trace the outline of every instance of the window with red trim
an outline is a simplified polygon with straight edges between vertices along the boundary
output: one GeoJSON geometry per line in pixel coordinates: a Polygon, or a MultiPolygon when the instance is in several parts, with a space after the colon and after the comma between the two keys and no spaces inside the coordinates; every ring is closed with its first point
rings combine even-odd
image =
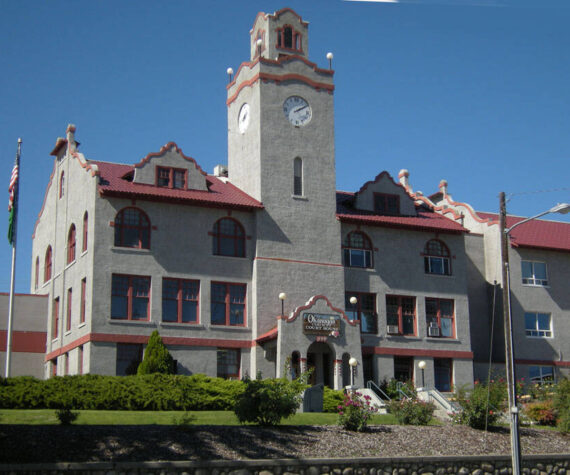
{"type": "Polygon", "coordinates": [[[179,279],[164,278],[162,285],[162,322],[198,323],[199,296],[199,290],[200,286],[199,281],[179,279]]]}
{"type": "Polygon", "coordinates": [[[65,173],[62,171],[60,175],[59,186],[59,196],[60,200],[64,195],[65,191],[65,173]]]}
{"type": "Polygon", "coordinates": [[[454,301],[449,299],[430,298],[426,298],[425,302],[426,308],[426,320],[428,335],[435,337],[440,336],[446,338],[455,338],[454,301]]]}
{"type": "Polygon", "coordinates": [[[67,292],[67,296],[66,317],[66,331],[70,331],[71,329],[72,313],[72,288],[69,288],[67,292]]]}
{"type": "Polygon", "coordinates": [[[375,212],[385,215],[400,215],[400,198],[397,194],[374,193],[374,208],[375,212]]]}
{"type": "Polygon", "coordinates": [[[372,268],[373,266],[372,255],[372,245],[370,240],[364,233],[357,231],[353,231],[348,234],[345,239],[342,246],[343,250],[344,265],[349,267],[372,268]]]}
{"type": "Polygon", "coordinates": [[[240,373],[240,349],[234,349],[218,348],[217,353],[217,377],[228,379],[239,379],[240,373]]]}
{"type": "Polygon", "coordinates": [[[86,320],[86,278],[81,279],[81,291],[80,312],[80,324],[85,322],[86,320]]]}
{"type": "Polygon", "coordinates": [[[346,313],[350,321],[356,320],[360,320],[361,333],[377,333],[376,295],[372,293],[354,292],[345,292],[345,303],[346,313]],[[350,302],[350,301],[353,296],[358,301],[354,304],[350,302]]]}
{"type": "Polygon", "coordinates": [[[415,297],[402,296],[386,295],[386,302],[387,324],[387,334],[393,334],[406,335],[408,336],[416,334],[416,306],[415,297]]]}
{"type": "Polygon", "coordinates": [[[46,249],[44,268],[44,282],[48,282],[51,278],[52,272],[52,250],[51,246],[48,246],[47,251],[46,249]]]}
{"type": "Polygon", "coordinates": [[[111,319],[138,320],[148,320],[149,316],[150,282],[150,277],[144,276],[126,275],[112,274],[111,319]]]}
{"type": "Polygon", "coordinates": [[[276,47],[279,49],[284,49],[296,51],[302,51],[301,42],[302,35],[298,32],[293,29],[290,25],[285,25],[281,28],[276,28],[277,36],[277,42],[276,47]]]}
{"type": "Polygon", "coordinates": [[[64,376],[67,375],[69,375],[69,355],[70,354],[66,353],[64,355],[64,376]]]}
{"type": "Polygon", "coordinates": [[[82,345],[78,347],[78,374],[81,375],[83,374],[83,360],[84,356],[83,345],[82,345]]]}
{"type": "Polygon", "coordinates": [[[150,248],[150,221],[144,212],[136,208],[129,207],[123,209],[117,213],[114,224],[115,230],[115,236],[114,245],[120,247],[126,247],[148,249],[150,248]]]}
{"type": "Polygon", "coordinates": [[[36,289],[38,288],[39,276],[39,257],[36,257],[35,266],[34,286],[35,290],[36,289]]]}
{"type": "Polygon", "coordinates": [[[424,249],[424,261],[425,273],[443,275],[451,275],[450,254],[449,250],[445,244],[441,241],[436,239],[432,239],[427,242],[424,249]]]}
{"type": "Polygon", "coordinates": [[[84,252],[87,250],[88,242],[88,214],[86,211],[83,218],[83,227],[82,252],[84,252]]]}
{"type": "Polygon", "coordinates": [[[222,218],[214,224],[212,235],[213,235],[213,255],[239,257],[245,257],[245,233],[243,228],[240,223],[233,219],[229,218],[222,218]]]}
{"type": "Polygon", "coordinates": [[[54,339],[58,337],[59,324],[59,297],[58,297],[53,300],[52,313],[52,339],[54,339]]]}
{"type": "Polygon", "coordinates": [[[69,230],[68,236],[67,247],[67,264],[71,263],[75,260],[76,252],[76,229],[74,224],[72,224],[69,230]]]}
{"type": "Polygon", "coordinates": [[[53,358],[55,359],[51,360],[51,376],[53,377],[57,376],[57,358],[53,358]]]}
{"type": "Polygon", "coordinates": [[[246,308],[246,284],[240,284],[211,282],[211,325],[241,326],[245,326],[246,308]]]}
{"type": "Polygon", "coordinates": [[[182,169],[178,169],[170,167],[156,167],[156,180],[157,186],[170,188],[177,189],[186,189],[187,170],[182,169]]]}
{"type": "Polygon", "coordinates": [[[434,383],[436,389],[443,392],[448,392],[452,391],[453,387],[453,378],[452,374],[453,364],[452,359],[446,358],[434,358],[433,362],[434,364],[434,383]]]}

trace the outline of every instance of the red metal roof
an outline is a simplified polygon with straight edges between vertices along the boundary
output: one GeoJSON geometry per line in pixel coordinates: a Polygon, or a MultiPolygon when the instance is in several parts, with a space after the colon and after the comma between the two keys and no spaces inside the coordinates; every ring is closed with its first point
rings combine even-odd
{"type": "MultiPolygon", "coordinates": [[[[513,247],[527,247],[566,251],[570,251],[570,223],[536,219],[528,222],[517,227],[510,233],[510,242],[513,247]]],[[[482,218],[498,222],[499,218],[499,214],[493,213],[477,212],[477,215],[482,218]]],[[[507,216],[506,226],[508,228],[521,221],[528,218],[515,216],[507,216]]]]}
{"type": "Polygon", "coordinates": [[[208,187],[208,191],[172,189],[148,184],[136,183],[132,182],[132,173],[134,173],[134,167],[129,165],[95,161],[89,161],[89,164],[98,165],[100,179],[98,187],[102,196],[109,196],[135,198],[151,200],[176,202],[200,206],[227,207],[246,209],[263,209],[262,204],[233,185],[213,176],[205,176],[208,187]],[[130,175],[131,178],[124,178],[130,175]]]}
{"type": "Polygon", "coordinates": [[[378,226],[403,228],[414,229],[422,231],[431,231],[453,233],[458,233],[469,232],[466,228],[444,216],[422,207],[417,207],[417,216],[399,216],[379,215],[372,212],[356,209],[352,206],[354,201],[355,193],[343,192],[337,192],[337,218],[344,222],[364,224],[378,226]]]}

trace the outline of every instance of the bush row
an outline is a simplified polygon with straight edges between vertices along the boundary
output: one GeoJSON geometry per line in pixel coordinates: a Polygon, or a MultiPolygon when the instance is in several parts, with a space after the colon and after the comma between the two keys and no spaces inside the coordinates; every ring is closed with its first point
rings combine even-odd
{"type": "Polygon", "coordinates": [[[137,376],[110,376],[90,375],[55,377],[45,380],[41,380],[30,377],[20,377],[0,379],[0,409],[36,409],[55,408],[118,410],[229,410],[233,409],[235,398],[244,391],[244,382],[210,377],[200,374],[188,376],[156,374],[137,376]]]}

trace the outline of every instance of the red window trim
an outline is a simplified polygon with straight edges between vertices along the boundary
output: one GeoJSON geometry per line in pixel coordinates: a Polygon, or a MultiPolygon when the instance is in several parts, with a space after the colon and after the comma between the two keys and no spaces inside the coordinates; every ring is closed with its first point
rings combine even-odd
{"type": "Polygon", "coordinates": [[[217,256],[234,257],[246,257],[246,237],[244,228],[239,221],[231,217],[224,217],[217,220],[214,224],[212,233],[213,239],[213,254],[217,256]],[[221,238],[226,239],[232,239],[234,244],[234,252],[230,255],[221,253],[221,238]],[[222,221],[226,220],[232,221],[236,227],[234,229],[234,234],[222,234],[220,230],[222,221]],[[242,246],[243,254],[240,254],[239,243],[241,239],[243,241],[242,246]]]}
{"type": "Polygon", "coordinates": [[[113,226],[115,229],[114,245],[117,247],[122,247],[136,249],[151,249],[151,222],[147,214],[140,208],[133,206],[129,206],[124,208],[123,208],[116,214],[113,226]],[[127,246],[124,242],[124,229],[138,229],[138,246],[127,246]],[[129,225],[125,225],[122,215],[126,210],[132,210],[139,212],[139,223],[137,226],[129,225]],[[143,248],[143,233],[147,233],[148,246],[143,248]],[[141,217],[145,218],[149,226],[140,225],[141,217]],[[119,229],[119,243],[117,243],[117,229],[119,229]],[[119,224],[116,222],[121,214],[119,224]]]}
{"type": "Polygon", "coordinates": [[[447,259],[449,272],[447,273],[440,274],[433,272],[426,272],[427,274],[434,275],[446,275],[450,276],[453,275],[452,268],[452,263],[451,254],[449,249],[447,245],[440,239],[435,238],[427,241],[421,254],[424,258],[424,268],[426,267],[425,259],[433,257],[436,258],[447,259]],[[442,250],[441,255],[430,252],[429,244],[432,242],[436,242],[440,245],[442,250]]]}
{"type": "Polygon", "coordinates": [[[158,164],[155,168],[155,186],[163,188],[175,189],[188,190],[188,170],[182,168],[178,168],[166,166],[158,166],[158,164]],[[174,173],[175,171],[184,173],[184,183],[182,188],[174,188],[174,173]],[[161,170],[167,170],[169,173],[169,182],[167,186],[159,185],[159,175],[161,170]]]}
{"type": "Polygon", "coordinates": [[[86,278],[81,279],[81,291],[80,312],[80,324],[85,323],[86,311],[86,278]]]}
{"type": "Polygon", "coordinates": [[[303,52],[302,45],[302,34],[294,29],[292,25],[285,24],[281,27],[276,29],[276,43],[275,47],[279,50],[299,52],[301,53],[303,52]],[[285,40],[284,33],[286,28],[290,28],[292,36],[292,46],[291,48],[284,46],[285,40]]]}
{"type": "Polygon", "coordinates": [[[58,296],[53,300],[52,313],[52,339],[54,339],[58,338],[59,332],[59,310],[60,304],[59,306],[60,301],[58,296]]]}
{"type": "MultiPolygon", "coordinates": [[[[398,299],[398,335],[406,337],[417,337],[418,333],[417,310],[416,296],[400,295],[386,294],[386,305],[388,305],[387,298],[394,298],[398,299]],[[413,299],[414,307],[414,311],[413,315],[414,321],[413,328],[414,326],[414,332],[405,334],[403,332],[403,315],[404,317],[402,301],[403,298],[413,299]]],[[[386,314],[387,319],[389,314],[386,314]]],[[[388,326],[388,320],[387,323],[388,326]]]]}
{"type": "Polygon", "coordinates": [[[83,221],[83,233],[82,248],[82,252],[84,252],[87,250],[88,242],[88,214],[87,210],[84,214],[83,221]]]}
{"type": "Polygon", "coordinates": [[[238,373],[236,374],[227,374],[224,376],[218,376],[218,371],[216,376],[221,377],[225,377],[229,379],[241,379],[241,349],[239,348],[217,348],[216,356],[217,356],[217,352],[221,350],[224,351],[233,351],[237,352],[238,369],[238,373]]]}
{"type": "MultiPolygon", "coordinates": [[[[145,276],[126,274],[112,274],[112,277],[126,277],[128,278],[127,305],[127,317],[112,317],[112,300],[111,303],[111,319],[114,320],[141,321],[149,321],[150,313],[151,276],[145,276]],[[132,319],[133,299],[133,280],[135,278],[148,280],[148,286],[149,290],[146,297],[147,301],[147,314],[145,319],[132,319]]],[[[111,283],[111,300],[114,295],[113,292],[113,283],[111,283]]],[[[119,297],[126,297],[123,295],[116,295],[119,297]]]]}
{"type": "MultiPolygon", "coordinates": [[[[176,322],[172,321],[165,321],[163,317],[162,321],[165,323],[177,323],[193,325],[200,323],[200,309],[199,305],[200,295],[200,280],[173,278],[163,278],[163,289],[164,287],[164,281],[173,281],[177,282],[178,288],[176,300],[177,304],[177,318],[176,322]],[[196,321],[192,322],[182,322],[182,307],[184,301],[196,301],[196,321]],[[194,283],[198,285],[198,293],[196,299],[192,299],[186,300],[182,299],[182,284],[185,282],[194,283]]],[[[164,302],[165,297],[163,292],[162,299],[164,302]]],[[[167,300],[173,300],[172,298],[167,300]]]]}
{"type": "Polygon", "coordinates": [[[375,212],[381,212],[385,215],[392,216],[396,216],[400,215],[400,196],[397,194],[384,193],[378,192],[373,192],[373,207],[375,212]],[[387,200],[389,197],[393,197],[397,198],[397,210],[394,214],[387,211],[388,208],[387,204],[387,200]],[[377,198],[382,198],[384,202],[384,211],[380,211],[377,206],[377,198]]]}
{"type": "MultiPolygon", "coordinates": [[[[221,324],[216,323],[212,323],[210,316],[210,320],[212,325],[217,326],[240,327],[247,327],[247,284],[241,283],[227,282],[211,281],[211,289],[212,289],[214,285],[223,285],[226,287],[225,292],[225,298],[224,302],[225,306],[225,323],[221,324]],[[243,324],[230,324],[230,310],[231,306],[230,295],[230,287],[244,287],[244,297],[243,306],[243,324]]],[[[213,292],[211,291],[211,295],[210,297],[211,303],[214,303],[213,296],[213,292]]],[[[216,303],[221,303],[221,301],[216,301],[216,303]]]]}
{"type": "Polygon", "coordinates": [[[84,355],[83,354],[84,350],[83,345],[80,345],[78,348],[78,374],[81,375],[83,374],[83,359],[84,355]]]}
{"type": "MultiPolygon", "coordinates": [[[[426,307],[426,335],[429,327],[427,320],[428,316],[427,311],[427,301],[437,301],[437,315],[436,313],[438,327],[440,330],[440,334],[439,338],[456,339],[456,317],[455,312],[456,310],[455,305],[455,301],[452,299],[426,297],[425,301],[426,307]],[[452,336],[443,336],[441,324],[441,302],[451,302],[453,310],[451,317],[452,321],[452,336]]],[[[448,316],[444,316],[447,318],[448,316]]]]}
{"type": "Polygon", "coordinates": [[[68,288],[67,295],[66,317],[66,331],[70,331],[71,330],[72,310],[72,288],[68,288]]]}
{"type": "Polygon", "coordinates": [[[69,230],[68,236],[67,247],[67,265],[75,261],[76,253],[76,229],[74,224],[72,224],[69,230]]]}
{"type": "Polygon", "coordinates": [[[46,250],[46,252],[44,262],[44,283],[50,280],[52,275],[52,247],[50,245],[46,250]]]}
{"type": "Polygon", "coordinates": [[[358,318],[356,321],[360,322],[359,323],[361,333],[366,334],[373,335],[378,333],[378,322],[377,303],[376,294],[369,292],[361,292],[345,291],[345,302],[353,296],[357,298],[356,311],[358,316],[361,317],[362,313],[362,304],[361,306],[363,296],[372,296],[374,300],[374,306],[373,310],[374,314],[374,330],[370,332],[362,332],[362,318],[358,318]]]}

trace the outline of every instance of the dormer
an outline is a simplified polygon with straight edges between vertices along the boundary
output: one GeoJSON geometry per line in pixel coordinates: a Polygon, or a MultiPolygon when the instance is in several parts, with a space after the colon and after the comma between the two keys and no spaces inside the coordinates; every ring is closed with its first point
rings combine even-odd
{"type": "Polygon", "coordinates": [[[250,32],[251,44],[251,61],[256,59],[261,55],[263,58],[276,60],[282,55],[297,55],[308,58],[308,22],[303,21],[301,17],[295,12],[289,8],[284,8],[272,14],[259,13],[250,32]]]}
{"type": "Polygon", "coordinates": [[[207,191],[206,174],[199,166],[193,158],[185,156],[175,143],[171,142],[161,148],[159,152],[149,154],[138,163],[134,165],[134,172],[133,183],[138,183],[157,186],[161,188],[185,190],[198,190],[207,191]]]}
{"type": "Polygon", "coordinates": [[[356,193],[354,205],[357,209],[387,216],[416,216],[417,213],[413,198],[408,193],[402,184],[394,181],[388,172],[383,171],[372,181],[368,182],[356,193]]]}

